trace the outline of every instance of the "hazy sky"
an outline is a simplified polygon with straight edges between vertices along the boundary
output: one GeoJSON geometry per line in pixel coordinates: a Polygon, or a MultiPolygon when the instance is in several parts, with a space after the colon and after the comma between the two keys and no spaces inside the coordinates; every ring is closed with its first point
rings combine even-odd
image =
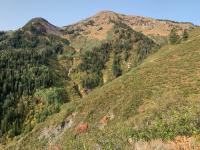
{"type": "Polygon", "coordinates": [[[121,13],[132,15],[148,16],[150,17],[162,19],[169,19],[177,21],[185,21],[192,22],[196,24],[200,25],[200,0],[0,0],[0,30],[11,30],[16,29],[22,26],[33,17],[42,17],[46,19],[53,24],[57,26],[62,26],[74,23],[80,20],[88,17],[93,15],[99,11],[106,10],[110,10],[121,13]]]}

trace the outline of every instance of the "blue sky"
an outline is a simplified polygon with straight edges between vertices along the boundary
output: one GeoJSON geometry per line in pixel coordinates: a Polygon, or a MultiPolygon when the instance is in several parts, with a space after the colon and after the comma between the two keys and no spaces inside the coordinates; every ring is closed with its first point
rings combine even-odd
{"type": "Polygon", "coordinates": [[[74,23],[80,20],[88,17],[93,15],[98,12],[104,10],[109,10],[121,13],[132,15],[136,15],[145,16],[162,19],[169,19],[177,21],[185,21],[192,22],[196,24],[200,25],[200,0],[0,0],[0,6],[1,4],[0,13],[0,30],[13,30],[23,26],[29,20],[34,17],[42,17],[46,19],[53,24],[57,26],[62,26],[74,23]]]}

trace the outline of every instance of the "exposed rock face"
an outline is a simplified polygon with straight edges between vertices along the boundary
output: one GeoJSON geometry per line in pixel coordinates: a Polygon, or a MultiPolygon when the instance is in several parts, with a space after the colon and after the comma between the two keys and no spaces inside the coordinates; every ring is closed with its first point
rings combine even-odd
{"type": "Polygon", "coordinates": [[[40,137],[39,135],[39,140],[45,139],[47,140],[49,145],[51,146],[52,144],[54,145],[59,138],[59,137],[63,136],[62,135],[65,131],[66,130],[72,127],[73,123],[73,121],[77,113],[75,112],[73,113],[62,121],[61,123],[56,126],[51,126],[47,128],[45,127],[41,132],[40,137]]]}

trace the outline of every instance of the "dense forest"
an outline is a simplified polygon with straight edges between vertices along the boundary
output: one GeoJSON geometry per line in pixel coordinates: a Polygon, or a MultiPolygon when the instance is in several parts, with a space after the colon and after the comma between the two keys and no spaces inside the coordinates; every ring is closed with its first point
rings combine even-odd
{"type": "Polygon", "coordinates": [[[102,70],[107,68],[106,67],[106,62],[109,60],[111,52],[114,56],[113,58],[112,69],[113,75],[114,77],[118,77],[122,75],[123,71],[121,67],[123,61],[127,62],[130,56],[133,57],[135,65],[139,63],[144,59],[150,54],[156,51],[159,47],[154,41],[140,33],[133,30],[128,26],[125,24],[121,22],[116,22],[112,21],[114,24],[113,31],[113,35],[112,39],[108,42],[103,43],[101,46],[93,48],[91,51],[88,51],[81,55],[81,63],[79,66],[80,71],[85,72],[86,72],[87,76],[88,77],[83,78],[82,81],[82,85],[84,88],[91,89],[103,84],[103,77],[102,70]]]}
{"type": "Polygon", "coordinates": [[[53,35],[45,35],[45,29],[32,28],[30,32],[19,30],[15,32],[11,33],[0,32],[0,119],[1,123],[0,132],[1,135],[9,131],[9,136],[12,137],[17,135],[21,133],[22,126],[25,120],[26,111],[25,107],[26,103],[20,100],[23,97],[28,97],[32,96],[34,92],[38,89],[43,89],[51,87],[56,84],[56,80],[54,78],[53,72],[48,63],[49,59],[55,57],[63,52],[63,46],[68,44],[67,40],[60,39],[60,38],[53,35]]]}

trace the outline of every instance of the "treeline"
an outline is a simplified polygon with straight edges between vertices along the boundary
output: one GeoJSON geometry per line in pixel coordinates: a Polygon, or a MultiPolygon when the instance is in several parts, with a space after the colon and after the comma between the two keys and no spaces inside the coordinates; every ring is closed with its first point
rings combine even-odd
{"type": "Polygon", "coordinates": [[[41,28],[31,27],[30,31],[24,30],[21,29],[16,31],[17,32],[9,33],[1,32],[0,35],[0,50],[10,49],[29,48],[43,47],[50,46],[54,45],[54,43],[60,43],[69,44],[69,41],[65,39],[63,39],[57,36],[53,35],[45,35],[43,29],[44,28],[41,28]]]}
{"type": "Polygon", "coordinates": [[[82,84],[84,88],[86,88],[91,89],[96,87],[101,84],[103,80],[102,71],[105,67],[105,63],[109,60],[109,54],[111,50],[111,44],[109,43],[105,43],[100,46],[101,47],[95,48],[91,51],[86,51],[81,57],[81,64],[79,65],[79,69],[84,72],[84,70],[87,74],[87,77],[82,79],[82,84]]]}
{"type": "Polygon", "coordinates": [[[121,22],[114,22],[113,20],[114,26],[113,36],[110,42],[109,43],[103,44],[99,47],[95,48],[94,49],[90,51],[86,51],[81,57],[81,65],[80,63],[79,68],[82,72],[86,72],[87,76],[82,79],[82,86],[85,88],[92,89],[102,84],[103,80],[103,76],[102,71],[105,67],[106,62],[109,60],[110,53],[113,53],[114,57],[113,58],[112,70],[113,74],[114,77],[118,77],[122,75],[123,71],[121,67],[123,61],[127,62],[132,52],[135,56],[135,62],[139,62],[144,59],[148,55],[152,53],[156,50],[157,50],[159,46],[158,45],[154,43],[154,41],[145,36],[141,33],[135,31],[125,24],[121,22]]]}
{"type": "Polygon", "coordinates": [[[139,63],[140,62],[144,59],[150,54],[156,51],[159,47],[159,45],[155,44],[155,42],[151,39],[139,32],[134,31],[134,30],[127,25],[121,22],[115,22],[114,29],[114,34],[113,45],[114,51],[113,70],[113,75],[116,77],[120,76],[122,74],[121,63],[119,62],[128,61],[131,52],[137,57],[133,58],[135,59],[135,63],[139,63]]]}
{"type": "Polygon", "coordinates": [[[178,34],[176,27],[175,29],[174,27],[171,31],[169,36],[169,40],[170,44],[178,44],[182,42],[180,41],[185,41],[189,38],[189,34],[187,29],[184,30],[182,34],[183,35],[178,34]]]}
{"type": "Polygon", "coordinates": [[[29,35],[19,30],[10,36],[5,33],[0,34],[0,69],[0,120],[1,124],[0,131],[0,136],[9,131],[9,136],[14,136],[20,134],[22,129],[21,127],[24,121],[25,117],[25,111],[26,109],[23,103],[19,103],[22,96],[32,96],[37,89],[50,87],[54,85],[53,73],[49,67],[48,62],[49,58],[53,57],[63,52],[63,47],[68,41],[63,41],[57,37],[53,36],[45,37],[40,37],[29,35]]]}

